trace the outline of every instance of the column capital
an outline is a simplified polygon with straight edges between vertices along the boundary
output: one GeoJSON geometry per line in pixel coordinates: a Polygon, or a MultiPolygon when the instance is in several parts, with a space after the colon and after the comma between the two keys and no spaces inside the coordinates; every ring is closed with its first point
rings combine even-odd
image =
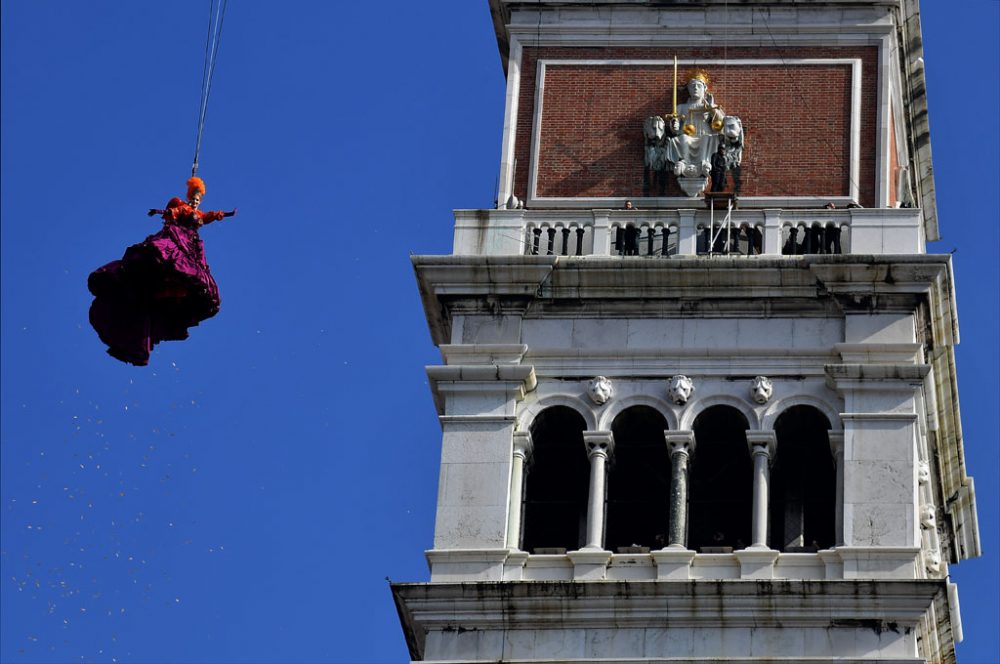
{"type": "Polygon", "coordinates": [[[747,430],[746,437],[748,446],[751,456],[759,454],[766,456],[769,460],[773,459],[776,453],[776,433],[772,430],[767,431],[763,430],[747,430]]]}
{"type": "Polygon", "coordinates": [[[608,459],[613,452],[614,446],[614,439],[612,431],[583,431],[584,444],[589,458],[599,454],[608,459]]]}
{"type": "Polygon", "coordinates": [[[518,456],[525,460],[530,457],[533,450],[533,441],[530,431],[515,431],[513,434],[513,455],[518,456]]]}
{"type": "Polygon", "coordinates": [[[830,430],[828,433],[828,438],[832,455],[836,458],[840,455],[843,455],[844,449],[844,430],[830,430]]]}
{"type": "Polygon", "coordinates": [[[671,457],[677,454],[685,454],[690,456],[695,451],[696,443],[693,430],[666,430],[664,433],[665,441],[668,447],[668,452],[671,457]]]}

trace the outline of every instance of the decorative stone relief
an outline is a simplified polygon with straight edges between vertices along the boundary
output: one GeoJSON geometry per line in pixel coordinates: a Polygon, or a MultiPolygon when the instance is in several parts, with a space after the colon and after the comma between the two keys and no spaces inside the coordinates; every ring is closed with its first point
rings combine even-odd
{"type": "Polygon", "coordinates": [[[941,558],[939,552],[936,550],[929,550],[925,556],[925,566],[928,572],[935,574],[939,573],[941,569],[941,558]]]}
{"type": "Polygon", "coordinates": [[[765,404],[771,397],[773,393],[773,384],[771,380],[764,376],[756,376],[752,381],[750,390],[753,400],[759,404],[765,404]]]}
{"type": "Polygon", "coordinates": [[[588,388],[588,393],[592,401],[598,405],[603,405],[612,398],[614,391],[611,380],[603,376],[598,376],[590,381],[588,388]]]}
{"type": "Polygon", "coordinates": [[[693,382],[690,378],[684,375],[675,375],[669,379],[668,388],[668,396],[676,405],[683,405],[688,401],[695,390],[693,382]]]}
{"type": "Polygon", "coordinates": [[[920,516],[921,528],[932,530],[936,527],[936,521],[935,510],[932,505],[925,505],[921,509],[920,516]]]}
{"type": "Polygon", "coordinates": [[[644,163],[645,167],[644,192],[647,197],[654,175],[659,179],[660,195],[663,195],[666,171],[673,172],[679,185],[688,197],[696,197],[704,190],[707,176],[713,176],[713,191],[722,191],[726,172],[734,173],[734,193],[739,194],[740,172],[744,143],[744,134],[741,120],[734,116],[727,116],[709,91],[709,77],[707,72],[700,70],[693,71],[686,85],[689,100],[678,105],[676,97],[677,72],[675,63],[673,110],[669,115],[647,117],[644,123],[644,163]],[[713,159],[716,163],[713,174],[713,159]]]}
{"type": "Polygon", "coordinates": [[[919,461],[918,466],[918,483],[921,485],[928,485],[930,481],[930,468],[927,461],[919,461]]]}

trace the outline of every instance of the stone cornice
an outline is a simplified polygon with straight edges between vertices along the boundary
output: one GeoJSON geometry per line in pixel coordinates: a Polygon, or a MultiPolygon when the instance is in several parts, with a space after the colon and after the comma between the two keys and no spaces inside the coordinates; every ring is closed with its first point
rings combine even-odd
{"type": "Polygon", "coordinates": [[[533,628],[556,623],[562,628],[605,626],[610,623],[622,628],[651,627],[664,625],[699,627],[714,626],[724,620],[729,627],[782,627],[787,628],[827,626],[838,620],[895,622],[913,627],[940,593],[947,593],[946,580],[850,580],[846,581],[734,580],[724,581],[568,582],[440,583],[392,584],[393,591],[416,631],[462,626],[466,629],[533,628]]]}
{"type": "Polygon", "coordinates": [[[852,389],[859,390],[902,390],[911,390],[921,386],[930,369],[930,365],[924,364],[828,364],[824,368],[832,387],[838,390],[852,389]]]}
{"type": "MultiPolygon", "coordinates": [[[[525,393],[535,389],[537,382],[533,367],[529,365],[450,365],[446,366],[427,366],[426,370],[439,418],[442,422],[449,421],[497,420],[497,415],[456,416],[446,415],[445,402],[446,395],[461,393],[495,394],[502,393],[516,400],[523,400],[525,393]]],[[[502,416],[504,420],[513,420],[513,416],[502,416]]]]}

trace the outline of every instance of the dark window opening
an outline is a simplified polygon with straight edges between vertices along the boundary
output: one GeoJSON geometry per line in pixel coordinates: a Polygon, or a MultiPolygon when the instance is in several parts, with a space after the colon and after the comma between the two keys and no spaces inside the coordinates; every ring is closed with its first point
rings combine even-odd
{"type": "Polygon", "coordinates": [[[608,481],[605,535],[605,548],[613,552],[632,547],[661,548],[665,546],[669,514],[670,460],[663,432],[667,427],[664,417],[655,409],[644,406],[635,406],[625,410],[616,417],[612,425],[615,445],[611,470],[608,481]]]}
{"type": "Polygon", "coordinates": [[[583,417],[570,408],[558,406],[547,409],[538,415],[531,428],[533,451],[525,480],[522,549],[531,553],[541,549],[577,550],[584,544],[589,486],[589,464],[584,446],[582,434],[586,426],[583,417]]]}
{"type": "Polygon", "coordinates": [[[752,464],[746,440],[747,420],[736,408],[721,405],[708,408],[697,417],[693,426],[696,447],[690,470],[689,528],[688,549],[704,552],[720,552],[745,548],[751,541],[752,515],[752,464]]]}
{"type": "Polygon", "coordinates": [[[836,468],[829,444],[829,421],[819,410],[809,406],[793,406],[779,416],[774,427],[777,438],[777,451],[771,473],[770,492],[770,547],[785,552],[811,552],[835,546],[836,484],[836,468]]]}

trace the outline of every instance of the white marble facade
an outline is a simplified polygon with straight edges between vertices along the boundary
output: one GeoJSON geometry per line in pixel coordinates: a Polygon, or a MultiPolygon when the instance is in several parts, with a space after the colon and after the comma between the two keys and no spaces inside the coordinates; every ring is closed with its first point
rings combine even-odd
{"type": "MultiPolygon", "coordinates": [[[[932,190],[916,193],[922,208],[888,209],[888,100],[903,88],[889,57],[902,57],[888,5],[826,0],[767,9],[772,41],[780,45],[877,45],[882,53],[877,147],[877,209],[815,209],[815,200],[753,200],[732,215],[737,229],[759,232],[760,252],[749,257],[704,256],[697,237],[719,220],[684,201],[640,211],[601,209],[624,201],[529,201],[528,209],[455,211],[453,255],[412,257],[423,304],[441,363],[426,369],[442,429],[439,487],[429,582],[391,585],[413,661],[615,662],[880,662],[893,664],[952,661],[961,630],[956,587],[948,581],[948,565],[980,554],[974,488],[964,466],[952,350],[958,339],[950,258],[926,254],[925,243],[938,235],[932,190]],[[680,544],[609,550],[604,535],[616,517],[603,506],[609,474],[615,472],[614,418],[635,405],[662,416],[665,468],[674,489],[699,453],[695,419],[714,405],[733,408],[746,420],[750,541],[712,553],[680,544]],[[773,461],[784,453],[774,428],[781,413],[808,405],[830,422],[826,436],[833,475],[834,537],[826,547],[772,548],[768,490],[773,461]],[[539,442],[531,436],[536,421],[552,407],[570,408],[583,424],[578,454],[589,470],[586,514],[580,515],[581,546],[540,552],[521,546],[531,515],[521,509],[539,442]],[[842,254],[782,256],[782,243],[791,231],[817,225],[841,229],[842,254]],[[661,256],[618,256],[612,247],[616,230],[628,224],[670,235],[671,245],[661,256]],[[563,249],[531,251],[535,238],[566,239],[563,249]]],[[[520,60],[525,45],[699,44],[728,17],[733,45],[762,46],[752,1],[735,8],[713,0],[689,7],[583,1],[523,3],[490,0],[509,76],[498,200],[525,195],[512,189],[520,60]]],[[[663,503],[663,517],[679,506],[692,527],[683,492],[663,503]]],[[[929,154],[913,157],[923,181],[930,179],[929,154]]]]}

